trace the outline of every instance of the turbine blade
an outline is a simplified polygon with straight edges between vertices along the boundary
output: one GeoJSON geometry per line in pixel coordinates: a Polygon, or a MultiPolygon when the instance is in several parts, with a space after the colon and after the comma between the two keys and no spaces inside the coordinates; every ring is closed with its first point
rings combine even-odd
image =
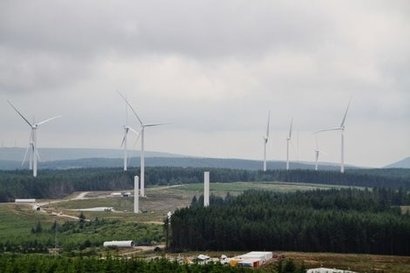
{"type": "Polygon", "coordinates": [[[269,133],[270,129],[269,131],[270,123],[270,112],[269,110],[268,115],[267,130],[266,134],[266,138],[269,138],[269,133]]]}
{"type": "Polygon", "coordinates": [[[33,126],[24,116],[11,102],[10,100],[7,100],[10,106],[20,115],[27,124],[31,127],[33,126]]]}
{"type": "Polygon", "coordinates": [[[120,147],[123,147],[125,142],[126,136],[128,134],[125,133],[122,140],[120,147]]]}
{"type": "Polygon", "coordinates": [[[293,117],[291,120],[289,132],[288,138],[291,139],[292,132],[293,122],[293,117]]]}
{"type": "Polygon", "coordinates": [[[155,124],[145,124],[142,126],[147,127],[151,127],[165,125],[168,123],[157,123],[155,124]]]}
{"type": "Polygon", "coordinates": [[[134,129],[130,127],[127,128],[135,134],[138,135],[141,134],[134,129]]]}
{"type": "Polygon", "coordinates": [[[334,127],[336,128],[323,129],[319,130],[313,133],[316,134],[321,132],[332,131],[338,131],[344,129],[340,127],[334,127]]]}
{"type": "Polygon", "coordinates": [[[118,91],[117,91],[119,95],[123,98],[126,103],[130,108],[136,117],[142,127],[144,125],[142,121],[132,106],[125,97],[126,96],[124,96],[118,91]]]}
{"type": "Polygon", "coordinates": [[[50,121],[61,117],[60,115],[58,116],[57,116],[44,120],[35,124],[38,126],[39,126],[46,123],[50,121]]]}
{"type": "Polygon", "coordinates": [[[139,140],[141,136],[141,130],[137,135],[137,136],[134,146],[137,146],[139,140]]]}
{"type": "Polygon", "coordinates": [[[21,166],[23,166],[26,160],[28,151],[30,147],[30,145],[28,145],[25,152],[23,160],[21,166]]]}
{"type": "Polygon", "coordinates": [[[341,123],[340,126],[340,127],[344,127],[344,125],[348,111],[350,106],[351,100],[352,99],[350,99],[347,106],[346,110],[341,123]]]}

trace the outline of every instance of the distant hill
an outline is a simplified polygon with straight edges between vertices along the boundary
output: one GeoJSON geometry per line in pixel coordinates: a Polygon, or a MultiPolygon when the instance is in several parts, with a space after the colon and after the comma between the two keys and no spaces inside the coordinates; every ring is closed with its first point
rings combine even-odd
{"type": "MultiPolygon", "coordinates": [[[[123,155],[123,150],[119,149],[99,149],[77,148],[38,148],[41,160],[45,162],[48,161],[71,160],[81,159],[88,158],[121,158],[123,155]]],[[[27,148],[15,147],[6,148],[2,147],[4,148],[0,148],[0,160],[13,161],[17,161],[21,162],[23,159],[27,148]]],[[[180,155],[167,153],[146,151],[145,154],[146,157],[183,157],[180,155]]],[[[129,157],[139,157],[139,151],[129,151],[129,157]]]]}
{"type": "Polygon", "coordinates": [[[392,164],[386,166],[385,168],[410,168],[410,157],[406,157],[408,158],[405,158],[399,161],[392,164]]]}
{"type": "MultiPolygon", "coordinates": [[[[123,151],[119,149],[82,149],[60,148],[44,148],[39,150],[41,160],[39,164],[39,169],[59,169],[119,167],[123,166],[123,151]]],[[[236,159],[228,158],[208,158],[192,157],[167,153],[145,151],[145,158],[146,166],[153,167],[163,166],[176,167],[220,168],[254,170],[260,170],[262,167],[262,161],[258,160],[236,159]]],[[[4,170],[27,169],[28,163],[22,166],[22,159],[24,158],[25,148],[0,148],[0,170],[4,170]]],[[[308,162],[290,162],[290,169],[314,169],[314,163],[308,162]]],[[[140,160],[138,151],[129,152],[130,156],[129,165],[131,167],[139,167],[140,160]]],[[[268,161],[267,164],[268,169],[285,169],[286,165],[284,161],[268,161]]],[[[321,163],[320,170],[338,170],[340,165],[329,163],[321,163]]],[[[346,168],[355,168],[352,166],[346,166],[346,168]]]]}

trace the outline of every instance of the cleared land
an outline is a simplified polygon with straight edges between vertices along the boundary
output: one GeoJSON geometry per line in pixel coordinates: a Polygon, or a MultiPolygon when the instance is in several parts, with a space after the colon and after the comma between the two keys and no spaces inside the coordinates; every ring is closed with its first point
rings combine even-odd
{"type": "MultiPolygon", "coordinates": [[[[127,234],[132,223],[139,223],[156,224],[154,229],[158,229],[168,211],[172,211],[178,208],[188,206],[194,196],[200,197],[203,190],[203,183],[163,187],[154,187],[146,189],[147,198],[140,198],[140,209],[146,213],[132,214],[133,202],[133,197],[112,197],[110,192],[97,192],[77,193],[60,200],[40,200],[44,211],[33,211],[30,204],[0,204],[0,244],[10,240],[18,242],[26,239],[41,240],[43,236],[54,239],[53,234],[31,234],[31,228],[41,221],[43,228],[49,228],[55,220],[61,225],[67,220],[74,221],[75,220],[55,215],[59,213],[78,216],[80,212],[73,209],[100,207],[113,207],[115,212],[84,212],[86,218],[91,219],[97,218],[111,220],[120,220],[122,224],[106,225],[96,228],[93,232],[98,232],[102,237],[109,236],[116,228],[121,233],[127,234]]],[[[277,253],[304,263],[307,268],[324,266],[325,267],[347,269],[354,270],[358,272],[386,272],[399,273],[410,272],[410,257],[350,254],[314,253],[282,252],[275,251],[277,253]]],[[[235,183],[211,183],[211,193],[220,196],[225,196],[228,192],[234,195],[250,189],[259,189],[283,192],[335,188],[331,186],[311,184],[300,184],[272,182],[262,183],[250,183],[239,182],[235,183]]],[[[141,256],[159,255],[152,251],[142,252],[136,248],[135,250],[124,250],[124,255],[141,256]]],[[[95,235],[89,235],[80,233],[66,235],[73,243],[80,242],[95,235]]],[[[225,254],[232,256],[239,253],[216,253],[202,253],[215,257],[225,254]]],[[[197,255],[200,253],[182,253],[183,256],[197,255]]]]}
{"type": "MultiPolygon", "coordinates": [[[[110,196],[111,192],[90,192],[85,195],[80,193],[60,202],[52,201],[49,204],[45,203],[43,207],[48,211],[56,211],[71,215],[78,215],[78,211],[73,210],[100,207],[112,207],[115,212],[84,212],[87,218],[93,218],[98,217],[111,218],[147,222],[162,222],[167,213],[183,207],[189,206],[194,196],[199,197],[203,192],[203,183],[170,186],[146,188],[146,198],[140,198],[140,209],[143,213],[136,215],[132,213],[133,207],[133,197],[116,197],[110,196]],[[81,195],[81,200],[75,197],[81,195]]],[[[253,189],[284,192],[336,188],[328,185],[294,183],[272,182],[255,182],[251,183],[243,182],[236,182],[232,183],[211,183],[210,193],[219,196],[224,196],[228,193],[234,195],[238,195],[244,191],[253,189]]]]}
{"type": "MultiPolygon", "coordinates": [[[[203,192],[203,184],[190,184],[171,186],[146,188],[147,198],[140,198],[140,208],[144,213],[137,214],[132,213],[133,207],[133,197],[112,197],[110,192],[85,192],[75,193],[63,199],[55,200],[39,200],[39,203],[42,207],[42,211],[33,211],[30,204],[0,204],[0,242],[11,241],[18,241],[30,238],[37,239],[41,239],[42,235],[34,235],[29,232],[40,221],[44,228],[51,226],[55,220],[60,224],[66,221],[76,221],[75,219],[66,217],[65,215],[75,216],[79,216],[79,209],[99,207],[113,207],[115,211],[111,212],[97,212],[87,211],[83,213],[87,219],[95,219],[120,220],[126,222],[131,222],[155,224],[162,224],[164,219],[169,211],[173,211],[179,208],[189,206],[194,196],[199,197],[203,192]]],[[[234,195],[250,189],[258,189],[276,191],[290,191],[319,189],[327,189],[332,187],[330,186],[315,184],[301,184],[274,182],[255,183],[236,182],[234,183],[212,183],[210,189],[212,194],[220,196],[225,196],[228,192],[234,195]]]]}
{"type": "Polygon", "coordinates": [[[400,273],[406,273],[410,272],[410,257],[406,256],[392,256],[378,255],[356,254],[346,254],[324,253],[311,253],[289,252],[280,253],[297,261],[303,261],[307,268],[325,267],[330,268],[337,268],[347,270],[349,269],[357,272],[400,273]]]}

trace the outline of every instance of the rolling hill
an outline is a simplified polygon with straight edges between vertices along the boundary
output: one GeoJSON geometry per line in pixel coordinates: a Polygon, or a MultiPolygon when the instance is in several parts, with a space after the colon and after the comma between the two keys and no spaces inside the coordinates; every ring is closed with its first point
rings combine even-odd
{"type": "MultiPolygon", "coordinates": [[[[85,168],[121,167],[123,163],[122,154],[122,150],[108,149],[90,149],[50,148],[39,149],[41,160],[38,169],[62,169],[85,168]]],[[[146,165],[152,167],[162,166],[177,167],[195,167],[258,170],[262,167],[262,162],[259,160],[235,159],[231,158],[208,158],[192,157],[175,154],[145,151],[146,165]]],[[[27,168],[27,162],[22,166],[21,162],[24,157],[25,152],[25,148],[0,148],[0,170],[11,170],[27,168]]],[[[307,162],[291,162],[290,169],[314,169],[314,163],[307,162]]],[[[131,157],[129,163],[129,167],[138,167],[140,162],[139,157],[139,152],[134,151],[129,153],[131,157]]],[[[285,161],[267,161],[268,169],[285,169],[285,161]]],[[[320,170],[338,170],[338,165],[330,163],[321,163],[320,170]]]]}
{"type": "Polygon", "coordinates": [[[410,168],[410,157],[406,157],[408,158],[405,158],[399,161],[386,166],[385,168],[410,168]]]}

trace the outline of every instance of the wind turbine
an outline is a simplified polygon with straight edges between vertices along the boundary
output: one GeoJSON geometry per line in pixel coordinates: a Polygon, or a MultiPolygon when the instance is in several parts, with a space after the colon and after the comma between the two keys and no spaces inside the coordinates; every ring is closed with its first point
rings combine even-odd
{"type": "Polygon", "coordinates": [[[145,197],[145,189],[144,185],[145,181],[145,167],[144,148],[144,138],[145,128],[148,127],[153,127],[162,125],[165,123],[148,124],[144,124],[132,106],[124,96],[120,93],[119,93],[126,103],[130,108],[134,114],[141,127],[140,132],[141,141],[140,168],[140,196],[145,197]]]}
{"type": "Polygon", "coordinates": [[[340,172],[343,173],[344,173],[344,138],[345,122],[348,111],[350,106],[351,100],[349,100],[346,110],[340,125],[339,127],[332,128],[319,130],[315,133],[317,133],[329,131],[340,131],[341,137],[341,161],[340,172]]]}
{"type": "Polygon", "coordinates": [[[23,160],[23,164],[25,162],[28,150],[30,150],[30,155],[29,168],[33,170],[33,177],[37,177],[37,164],[39,157],[37,145],[37,130],[39,126],[57,118],[62,117],[60,116],[56,116],[36,123],[35,121],[31,122],[29,122],[27,118],[11,103],[11,101],[7,100],[10,105],[21,117],[31,128],[31,132],[30,136],[29,145],[26,150],[25,155],[23,160]]]}
{"type": "Polygon", "coordinates": [[[270,110],[268,113],[268,117],[267,128],[266,135],[263,137],[264,141],[264,156],[263,167],[263,171],[266,171],[267,168],[266,163],[266,150],[267,144],[269,137],[269,133],[270,117],[270,110]]]}
{"type": "Polygon", "coordinates": [[[139,136],[138,132],[132,128],[128,126],[128,106],[126,102],[125,107],[125,116],[126,116],[125,120],[124,131],[124,135],[122,140],[121,147],[123,147],[124,159],[124,168],[123,166],[124,171],[127,171],[128,159],[127,143],[128,137],[128,132],[131,131],[140,137],[139,136]]]}
{"type": "Polygon", "coordinates": [[[315,134],[315,150],[314,148],[315,156],[315,169],[317,172],[318,168],[318,164],[320,153],[319,147],[318,144],[317,134],[315,134]]]}
{"type": "Polygon", "coordinates": [[[287,143],[287,155],[286,170],[289,170],[289,146],[291,139],[292,133],[293,119],[292,117],[290,124],[289,133],[286,139],[287,143]]]}

